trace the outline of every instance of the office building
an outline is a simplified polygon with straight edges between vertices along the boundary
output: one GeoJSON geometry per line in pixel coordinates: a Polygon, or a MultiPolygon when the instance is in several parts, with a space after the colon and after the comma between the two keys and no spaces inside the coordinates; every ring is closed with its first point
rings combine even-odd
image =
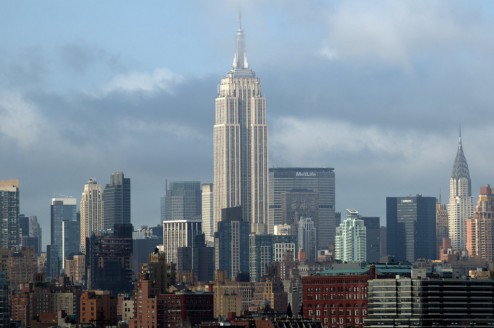
{"type": "Polygon", "coordinates": [[[298,239],[299,261],[304,262],[314,262],[317,257],[317,251],[316,247],[317,243],[317,234],[315,225],[311,218],[305,218],[301,217],[299,221],[297,231],[298,229],[298,239]]]}
{"type": "Polygon", "coordinates": [[[113,230],[115,224],[131,224],[131,185],[130,178],[125,178],[123,172],[114,172],[110,178],[110,183],[105,186],[103,194],[104,212],[103,219],[104,217],[104,230],[113,230]]]}
{"type": "Polygon", "coordinates": [[[228,279],[235,280],[239,274],[249,275],[249,243],[250,223],[243,220],[241,207],[230,208],[222,209],[222,219],[218,224],[218,230],[215,234],[215,270],[225,271],[228,279]]]}
{"type": "Polygon", "coordinates": [[[438,254],[439,254],[443,239],[449,238],[448,218],[448,214],[447,205],[441,203],[441,199],[439,197],[436,204],[436,238],[437,250],[438,254]]]}
{"type": "Polygon", "coordinates": [[[9,289],[9,285],[6,272],[0,271],[0,327],[9,327],[11,315],[10,314],[9,289]]]}
{"type": "Polygon", "coordinates": [[[397,261],[405,261],[413,262],[417,259],[436,259],[438,255],[436,249],[436,197],[417,196],[397,197],[386,197],[387,233],[387,255],[394,256],[397,261]]]}
{"type": "Polygon", "coordinates": [[[215,108],[214,141],[214,210],[215,232],[221,217],[221,209],[241,206],[243,219],[251,224],[251,232],[256,233],[267,233],[268,203],[268,135],[266,119],[266,100],[262,94],[260,81],[249,67],[245,51],[244,32],[240,26],[236,34],[236,49],[232,68],[220,82],[215,108]]]}
{"type": "Polygon", "coordinates": [[[471,193],[471,182],[468,165],[464,153],[462,145],[461,133],[460,133],[457,151],[450,180],[450,188],[448,210],[448,221],[449,237],[451,241],[452,248],[457,251],[464,251],[466,248],[466,221],[473,213],[473,199],[471,193]]]}
{"type": "Polygon", "coordinates": [[[250,234],[249,239],[249,267],[250,281],[259,282],[267,275],[269,265],[275,262],[279,262],[283,261],[288,253],[291,254],[292,261],[295,259],[296,249],[296,240],[295,236],[289,235],[262,235],[250,234]]]}
{"type": "Polygon", "coordinates": [[[378,263],[380,259],[381,255],[380,248],[381,241],[380,234],[380,217],[371,217],[361,216],[360,219],[363,220],[366,230],[366,261],[369,263],[378,263]]]}
{"type": "Polygon", "coordinates": [[[467,240],[466,247],[469,256],[476,257],[488,261],[491,265],[494,264],[494,194],[490,185],[480,187],[480,194],[478,198],[475,211],[472,217],[467,219],[467,240]]]}
{"type": "Polygon", "coordinates": [[[205,234],[206,242],[209,246],[213,246],[214,242],[214,229],[215,227],[213,215],[213,199],[214,195],[213,190],[213,184],[209,183],[202,185],[202,211],[201,209],[202,217],[202,226],[204,234],[205,234]]]}
{"type": "Polygon", "coordinates": [[[368,317],[365,321],[365,327],[491,327],[494,321],[494,300],[491,296],[494,292],[494,280],[488,279],[439,279],[435,278],[419,279],[414,279],[397,276],[393,279],[375,279],[369,281],[368,294],[368,317]]]}
{"type": "Polygon", "coordinates": [[[97,183],[97,181],[93,179],[89,179],[89,181],[85,184],[80,203],[80,251],[84,254],[86,254],[86,238],[90,237],[94,233],[99,233],[104,230],[104,218],[103,193],[101,185],[97,183]]]}
{"type": "Polygon", "coordinates": [[[77,206],[76,199],[71,197],[52,198],[50,209],[51,214],[50,225],[50,248],[51,256],[49,256],[51,264],[49,267],[49,277],[56,277],[64,267],[65,257],[69,254],[64,247],[64,246],[68,248],[70,252],[76,253],[79,251],[80,239],[80,224],[77,219],[77,206]],[[75,233],[79,233],[76,237],[75,233]]]}
{"type": "Polygon", "coordinates": [[[132,291],[132,271],[131,267],[132,245],[132,236],[133,228],[131,224],[115,224],[114,228],[111,233],[107,232],[97,236],[93,235],[87,239],[86,267],[87,289],[101,289],[113,291],[114,295],[120,293],[128,293],[132,291]]]}
{"type": "Polygon", "coordinates": [[[346,209],[346,219],[342,222],[337,230],[335,242],[335,259],[344,262],[365,262],[367,253],[366,248],[367,244],[366,235],[366,228],[363,220],[360,219],[357,211],[353,209],[346,209]]]}
{"type": "Polygon", "coordinates": [[[173,220],[163,221],[163,240],[164,250],[166,257],[166,261],[169,262],[177,263],[177,251],[179,247],[188,247],[193,245],[193,238],[197,235],[202,234],[202,224],[201,219],[184,219],[180,220],[173,220]]]}
{"type": "Polygon", "coordinates": [[[20,245],[20,230],[18,218],[19,216],[19,180],[4,180],[0,182],[0,247],[9,249],[20,245]]]}
{"type": "Polygon", "coordinates": [[[165,199],[165,221],[176,220],[197,219],[201,219],[201,209],[202,205],[201,200],[201,186],[199,181],[183,181],[181,182],[171,182],[166,192],[165,199]]]}
{"type": "Polygon", "coordinates": [[[295,167],[293,168],[273,168],[269,169],[269,232],[272,233],[275,225],[288,224],[296,226],[301,217],[311,217],[314,223],[317,231],[317,249],[322,250],[330,248],[334,244],[336,224],[335,217],[335,174],[333,168],[313,168],[295,167]]]}
{"type": "Polygon", "coordinates": [[[178,247],[177,252],[177,263],[176,270],[178,279],[185,283],[206,282],[214,281],[214,261],[212,260],[214,257],[214,247],[207,247],[204,233],[194,236],[193,239],[192,246],[178,247]]]}
{"type": "Polygon", "coordinates": [[[82,324],[92,324],[96,327],[102,327],[116,326],[118,322],[117,313],[117,297],[113,295],[107,290],[89,290],[83,292],[80,299],[80,318],[79,322],[82,324]]]}

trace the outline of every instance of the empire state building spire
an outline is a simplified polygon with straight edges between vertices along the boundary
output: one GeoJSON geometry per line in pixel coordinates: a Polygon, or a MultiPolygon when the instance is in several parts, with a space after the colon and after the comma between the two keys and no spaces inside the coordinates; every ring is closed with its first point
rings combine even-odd
{"type": "Polygon", "coordinates": [[[239,69],[248,69],[248,63],[247,58],[245,52],[245,39],[241,24],[241,17],[239,14],[239,26],[236,33],[236,46],[234,58],[232,67],[234,70],[239,69]]]}

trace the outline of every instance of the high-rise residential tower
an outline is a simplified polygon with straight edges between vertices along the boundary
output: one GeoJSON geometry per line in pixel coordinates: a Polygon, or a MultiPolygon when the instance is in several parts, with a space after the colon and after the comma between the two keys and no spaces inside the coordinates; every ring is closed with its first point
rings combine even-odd
{"type": "Polygon", "coordinates": [[[346,209],[346,219],[342,222],[337,230],[335,241],[335,259],[345,262],[365,262],[367,253],[366,227],[364,221],[359,216],[358,211],[351,209],[346,209]]]}
{"type": "Polygon", "coordinates": [[[98,233],[104,230],[104,223],[103,191],[101,186],[95,179],[90,179],[84,186],[84,190],[82,194],[80,205],[80,249],[82,253],[86,254],[86,239],[96,232],[98,233]]]}
{"type": "Polygon", "coordinates": [[[115,224],[131,224],[131,184],[129,178],[125,178],[123,172],[114,172],[110,178],[110,183],[106,185],[103,193],[104,211],[104,229],[109,229],[113,230],[115,224]]]}
{"type": "Polygon", "coordinates": [[[469,256],[479,258],[487,261],[492,265],[494,262],[494,194],[490,185],[480,187],[480,194],[477,201],[475,212],[472,217],[468,218],[466,223],[467,225],[466,231],[467,231],[466,247],[469,256]]]}
{"type": "Polygon", "coordinates": [[[448,209],[448,223],[449,237],[451,240],[451,245],[454,250],[462,251],[466,249],[466,221],[473,213],[473,199],[471,193],[471,182],[468,165],[463,151],[462,142],[460,133],[457,152],[453,167],[452,174],[450,180],[450,189],[448,209]]]}
{"type": "Polygon", "coordinates": [[[262,94],[260,81],[249,67],[245,51],[244,33],[240,25],[236,33],[236,50],[232,68],[221,81],[218,90],[216,101],[214,133],[214,211],[215,231],[217,231],[222,209],[242,206],[242,217],[250,222],[252,233],[266,233],[267,229],[268,206],[267,202],[268,190],[268,150],[266,114],[266,101],[262,94]]]}
{"type": "Polygon", "coordinates": [[[5,180],[0,182],[0,247],[10,249],[11,247],[20,245],[20,231],[18,218],[19,216],[19,180],[5,180]]]}

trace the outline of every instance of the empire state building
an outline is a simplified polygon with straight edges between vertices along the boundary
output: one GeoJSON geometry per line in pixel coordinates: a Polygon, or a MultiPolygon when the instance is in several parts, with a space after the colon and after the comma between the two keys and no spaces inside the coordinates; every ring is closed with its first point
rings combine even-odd
{"type": "Polygon", "coordinates": [[[267,127],[266,120],[266,101],[262,94],[260,81],[249,67],[245,51],[245,42],[243,29],[239,26],[236,35],[236,48],[232,68],[221,81],[218,87],[218,93],[215,104],[214,149],[214,187],[213,214],[216,232],[223,208],[241,206],[243,219],[251,223],[251,233],[262,234],[267,232],[268,159],[267,127]]]}

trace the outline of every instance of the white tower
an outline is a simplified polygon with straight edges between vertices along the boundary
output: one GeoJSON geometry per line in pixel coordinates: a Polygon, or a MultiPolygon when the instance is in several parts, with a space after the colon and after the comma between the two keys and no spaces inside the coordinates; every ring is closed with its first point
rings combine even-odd
{"type": "Polygon", "coordinates": [[[452,174],[450,180],[450,189],[448,209],[448,223],[449,237],[451,240],[451,245],[454,250],[462,251],[466,249],[466,224],[467,218],[471,217],[473,213],[473,199],[471,195],[471,181],[467,162],[462,148],[461,131],[460,129],[458,147],[456,157],[454,162],[452,174]]]}
{"type": "Polygon", "coordinates": [[[216,101],[214,135],[214,228],[216,232],[218,223],[221,218],[221,209],[231,207],[242,206],[242,213],[243,219],[250,222],[252,233],[266,233],[267,229],[268,159],[267,139],[266,106],[265,99],[261,93],[260,81],[249,67],[245,53],[244,33],[240,25],[236,35],[236,50],[232,68],[221,81],[218,90],[216,101]]]}
{"type": "Polygon", "coordinates": [[[366,261],[366,228],[363,220],[359,218],[358,211],[351,209],[346,209],[346,218],[340,225],[336,236],[335,249],[335,258],[344,262],[362,262],[366,261]]]}

